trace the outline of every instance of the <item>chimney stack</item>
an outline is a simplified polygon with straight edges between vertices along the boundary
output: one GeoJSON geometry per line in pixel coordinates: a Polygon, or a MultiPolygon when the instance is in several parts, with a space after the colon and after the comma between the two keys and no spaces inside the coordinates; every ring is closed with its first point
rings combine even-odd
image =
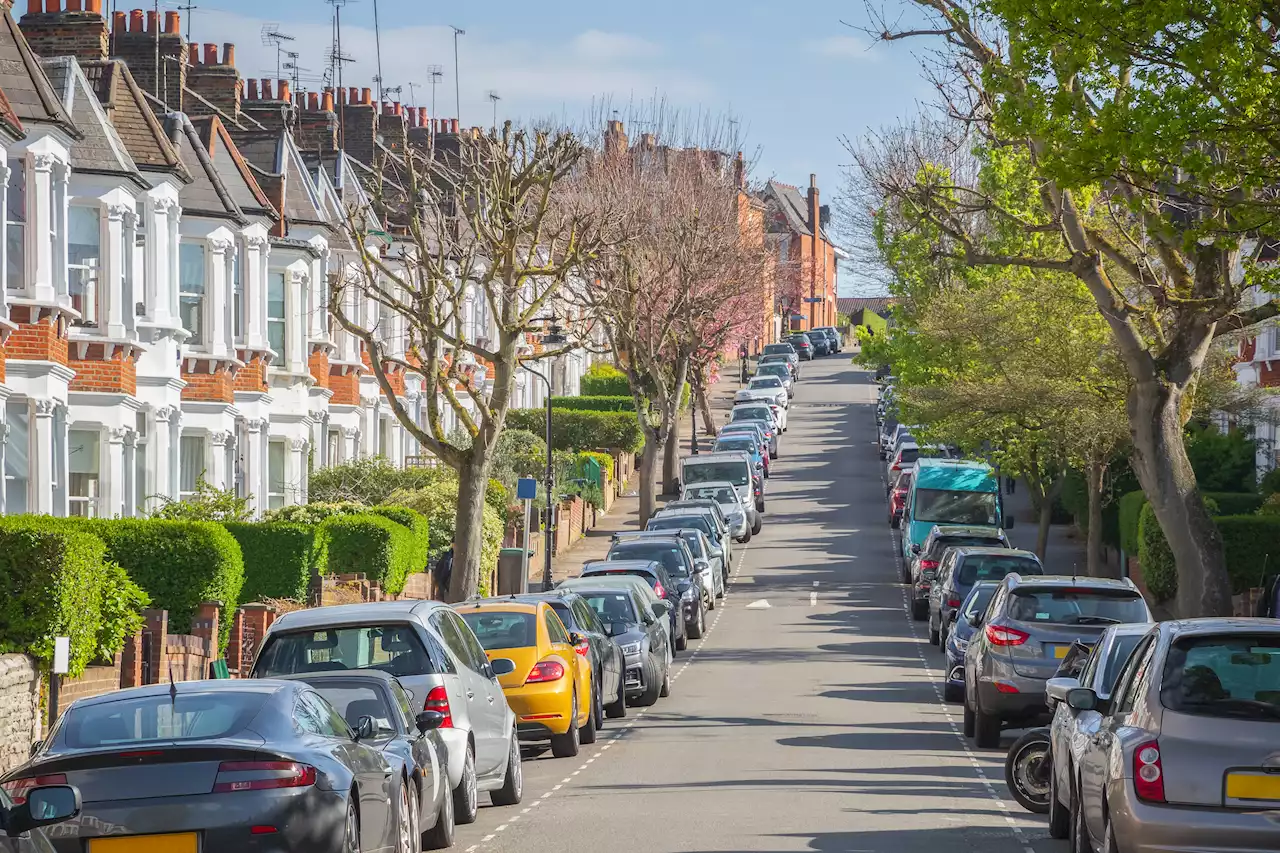
{"type": "Polygon", "coordinates": [[[367,88],[361,89],[352,87],[350,91],[350,100],[341,113],[341,143],[347,154],[362,163],[373,166],[375,157],[380,106],[374,103],[371,89],[367,88]]]}
{"type": "Polygon", "coordinates": [[[745,168],[745,162],[743,152],[737,151],[734,163],[734,171],[735,185],[740,189],[745,189],[746,185],[745,168]]]}
{"type": "Polygon", "coordinates": [[[299,107],[293,103],[290,81],[286,80],[275,80],[264,78],[259,81],[260,88],[259,96],[255,98],[253,91],[254,80],[250,80],[250,95],[241,105],[242,112],[251,116],[265,127],[272,130],[288,129],[292,130],[295,126],[299,107]]]}
{"type": "MultiPolygon", "coordinates": [[[[182,110],[186,107],[182,94],[188,83],[187,78],[191,58],[181,34],[181,16],[176,12],[167,12],[162,20],[155,10],[134,9],[127,14],[128,27],[123,26],[126,20],[122,12],[113,15],[113,30],[111,36],[111,48],[115,56],[125,61],[140,88],[158,98],[173,110],[182,110]],[[159,63],[157,68],[157,44],[159,48],[159,63]]],[[[95,5],[94,0],[84,0],[86,5],[95,5]]]]}
{"type": "Polygon", "coordinates": [[[818,235],[821,223],[819,196],[816,174],[810,174],[810,184],[807,195],[809,220],[808,224],[815,237],[818,235]]]}
{"type": "Polygon", "coordinates": [[[298,146],[303,151],[319,151],[330,154],[338,149],[338,117],[334,111],[333,90],[327,90],[322,94],[314,92],[307,93],[306,109],[301,111],[298,117],[295,135],[298,146]]]}
{"type": "Polygon", "coordinates": [[[42,57],[73,56],[82,61],[102,61],[109,55],[107,22],[102,12],[102,0],[65,0],[65,10],[60,0],[29,0],[26,14],[19,21],[20,29],[34,52],[42,57]]]}
{"type": "MultiPolygon", "coordinates": [[[[233,122],[238,122],[241,111],[242,92],[240,75],[235,67],[235,46],[229,43],[222,45],[221,56],[216,44],[191,45],[189,52],[193,60],[189,69],[187,84],[190,89],[197,93],[220,111],[233,122]],[[202,54],[204,62],[197,61],[202,54]]],[[[186,111],[195,117],[210,113],[204,105],[193,102],[186,111]]]]}

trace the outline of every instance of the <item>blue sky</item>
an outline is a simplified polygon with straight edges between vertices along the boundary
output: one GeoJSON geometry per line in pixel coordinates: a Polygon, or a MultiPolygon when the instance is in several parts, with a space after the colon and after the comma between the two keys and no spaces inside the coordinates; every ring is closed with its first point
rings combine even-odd
{"type": "MultiPolygon", "coordinates": [[[[437,91],[437,115],[454,116],[453,35],[450,24],[467,30],[460,42],[461,113],[464,124],[491,125],[490,89],[499,92],[499,118],[530,118],[562,113],[579,122],[602,97],[618,102],[660,95],[679,107],[735,114],[748,150],[758,155],[752,177],[807,186],[809,173],[817,173],[824,202],[839,195],[848,157],[839,138],[858,135],[916,111],[915,102],[930,95],[909,52],[903,45],[869,45],[865,35],[840,20],[863,21],[863,6],[856,0],[816,0],[787,4],[721,0],[555,1],[478,0],[444,3],[415,0],[377,0],[382,29],[383,75],[388,86],[405,86],[400,100],[409,103],[410,82],[415,85],[417,106],[431,106],[429,64],[444,65],[444,79],[437,91]]],[[[296,39],[290,45],[318,89],[331,41],[331,6],[320,0],[195,0],[192,41],[236,43],[238,68],[248,77],[275,77],[276,51],[262,43],[262,27],[272,24],[296,39]]],[[[344,51],[357,60],[344,68],[344,85],[368,86],[374,73],[373,0],[352,0],[343,9],[344,51]]],[[[844,276],[841,292],[857,291],[859,283],[844,276]]],[[[168,0],[167,9],[193,0],[168,0]]]]}

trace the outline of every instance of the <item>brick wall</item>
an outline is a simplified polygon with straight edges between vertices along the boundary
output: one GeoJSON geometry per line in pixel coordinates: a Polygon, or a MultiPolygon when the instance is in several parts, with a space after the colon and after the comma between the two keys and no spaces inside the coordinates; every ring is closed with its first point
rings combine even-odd
{"type": "MultiPolygon", "coordinates": [[[[188,48],[187,86],[231,118],[239,118],[242,98],[241,78],[235,66],[234,44],[223,44],[221,57],[215,44],[190,44],[188,48]]],[[[199,117],[208,113],[209,109],[191,99],[190,105],[184,105],[184,110],[199,117]]]]}
{"type": "Polygon", "coordinates": [[[126,14],[122,10],[114,13],[112,30],[114,54],[127,63],[134,78],[143,92],[154,93],[159,91],[160,99],[172,109],[183,109],[182,91],[186,83],[188,72],[188,57],[181,31],[180,15],[176,12],[166,12],[162,20],[155,10],[132,9],[126,14]],[[156,60],[157,47],[160,61],[158,70],[156,60]]]}
{"type": "Polygon", "coordinates": [[[111,392],[135,395],[137,384],[136,364],[133,358],[122,351],[116,351],[107,359],[104,345],[93,344],[88,347],[85,359],[70,359],[68,365],[77,373],[70,385],[71,391],[111,392]]]}
{"type": "Polygon", "coordinates": [[[32,659],[22,654],[0,654],[0,773],[7,772],[27,760],[31,744],[41,737],[40,681],[32,659]]]}
{"type": "Polygon", "coordinates": [[[192,635],[174,635],[170,634],[165,640],[162,664],[163,681],[168,682],[171,672],[174,682],[202,680],[209,678],[209,665],[214,659],[209,653],[209,646],[204,638],[192,635]]]}
{"type": "Polygon", "coordinates": [[[58,332],[57,322],[50,316],[38,317],[31,321],[31,309],[13,308],[11,314],[11,319],[19,325],[18,329],[12,332],[6,345],[7,358],[26,360],[51,361],[68,365],[68,347],[66,337],[58,332]]]}
{"type": "Polygon", "coordinates": [[[406,392],[404,370],[397,368],[393,368],[388,365],[384,365],[387,375],[388,382],[397,397],[403,397],[406,392]]]}
{"type": "Polygon", "coordinates": [[[0,339],[0,383],[5,382],[5,370],[6,350],[4,341],[0,339]]]}
{"type": "Polygon", "coordinates": [[[408,576],[403,590],[397,599],[404,600],[423,600],[432,598],[431,577],[428,572],[418,572],[408,576]]]}
{"type": "Polygon", "coordinates": [[[310,354],[308,362],[309,370],[318,387],[327,388],[331,386],[330,364],[328,352],[323,349],[317,349],[310,354]]]}
{"type": "Polygon", "coordinates": [[[255,354],[251,355],[243,350],[240,354],[241,361],[245,361],[245,366],[236,373],[234,386],[236,391],[257,392],[263,392],[267,390],[267,365],[262,354],[255,354]]]}
{"type": "Polygon", "coordinates": [[[236,609],[226,655],[228,667],[232,674],[242,677],[248,677],[262,640],[277,615],[274,609],[265,604],[249,604],[236,609]]]}
{"type": "Polygon", "coordinates": [[[42,56],[73,56],[85,60],[101,60],[107,57],[108,45],[106,21],[102,14],[102,0],[85,0],[73,4],[65,0],[60,1],[53,10],[38,14],[27,13],[21,19],[19,26],[34,52],[42,56]],[[85,6],[85,10],[61,11],[73,6],[85,6]]]}
{"type": "Polygon", "coordinates": [[[105,666],[88,666],[82,675],[76,678],[64,678],[59,688],[59,708],[64,709],[72,702],[78,699],[89,698],[116,691],[121,687],[122,656],[118,653],[113,664],[105,666]]]}
{"type": "Polygon", "coordinates": [[[212,374],[205,370],[191,372],[183,371],[182,378],[188,383],[182,392],[181,397],[183,401],[234,402],[235,379],[227,366],[218,366],[212,374]]]}
{"type": "Polygon", "coordinates": [[[347,373],[331,372],[329,386],[333,393],[330,401],[330,405],[360,405],[359,380],[359,374],[353,372],[347,373]]]}

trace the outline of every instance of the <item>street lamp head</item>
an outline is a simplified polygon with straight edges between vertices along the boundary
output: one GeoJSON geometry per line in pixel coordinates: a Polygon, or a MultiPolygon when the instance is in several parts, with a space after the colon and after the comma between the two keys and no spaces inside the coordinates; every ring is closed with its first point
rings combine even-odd
{"type": "Polygon", "coordinates": [[[543,344],[552,345],[562,345],[568,342],[567,336],[563,334],[563,329],[558,325],[553,324],[548,327],[547,333],[543,335],[541,339],[543,344]]]}

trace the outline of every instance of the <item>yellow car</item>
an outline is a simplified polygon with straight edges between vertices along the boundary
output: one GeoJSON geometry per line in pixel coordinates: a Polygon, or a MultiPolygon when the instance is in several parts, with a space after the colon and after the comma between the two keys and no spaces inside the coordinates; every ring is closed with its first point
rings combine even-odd
{"type": "Polygon", "coordinates": [[[579,744],[592,744],[596,738],[594,692],[585,638],[569,632],[551,606],[545,602],[521,602],[508,599],[484,599],[454,605],[484,648],[490,661],[505,658],[514,662],[515,670],[498,678],[509,704],[516,717],[518,738],[523,742],[550,742],[554,757],[573,757],[579,752],[579,744]]]}

